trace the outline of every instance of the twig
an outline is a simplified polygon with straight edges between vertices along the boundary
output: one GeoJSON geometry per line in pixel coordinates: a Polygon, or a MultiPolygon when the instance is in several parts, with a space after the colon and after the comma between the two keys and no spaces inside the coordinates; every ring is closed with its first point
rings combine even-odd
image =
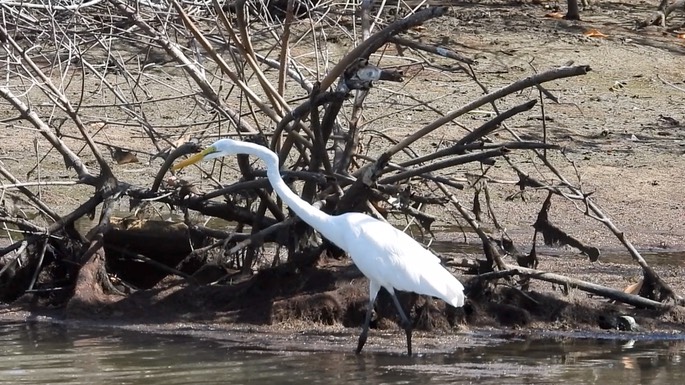
{"type": "Polygon", "coordinates": [[[17,232],[26,233],[29,231],[35,234],[45,234],[46,230],[26,220],[19,218],[8,217],[4,216],[0,216],[0,223],[4,223],[13,224],[17,226],[21,229],[17,232]]]}
{"type": "Polygon", "coordinates": [[[15,254],[15,257],[4,265],[0,271],[0,277],[15,264],[16,264],[18,259],[20,258],[22,254],[26,249],[29,244],[26,240],[23,240],[19,242],[19,246],[15,254]]]}
{"type": "MultiPolygon", "coordinates": [[[[56,102],[60,107],[74,122],[91,151],[101,169],[100,173],[103,175],[111,175],[111,171],[107,163],[102,156],[97,147],[86,130],[80,116],[67,97],[59,88],[55,86],[50,78],[46,76],[28,55],[28,51],[21,48],[12,37],[8,35],[6,30],[0,25],[0,38],[4,38],[16,51],[22,52],[22,59],[50,92],[44,92],[48,97],[56,102]]],[[[53,136],[47,134],[52,132],[44,129],[45,125],[35,113],[31,111],[7,89],[0,88],[0,94],[14,105],[35,127],[39,129],[44,136],[66,157],[69,149],[57,138],[53,136]],[[62,144],[62,148],[55,144],[54,139],[57,139],[57,143],[62,144]]],[[[85,183],[93,184],[97,183],[88,175],[80,175],[84,171],[87,173],[84,166],[79,171],[80,159],[78,164],[71,164],[79,173],[79,178],[85,183]]],[[[73,162],[75,159],[68,159],[73,162]]]]}
{"type": "MultiPolygon", "coordinates": [[[[230,24],[229,20],[220,6],[217,0],[213,0],[218,15],[236,46],[254,72],[265,93],[273,105],[276,109],[276,113],[261,102],[251,89],[246,85],[233,73],[216,52],[209,42],[197,28],[184,11],[178,2],[174,0],[172,3],[188,28],[203,46],[210,54],[215,62],[219,64],[223,72],[227,74],[258,106],[265,114],[269,116],[277,122],[282,115],[289,109],[287,103],[273,87],[259,67],[256,59],[246,31],[244,32],[242,45],[239,41],[230,24]]],[[[237,1],[236,4],[238,24],[242,35],[243,34],[244,24],[241,19],[243,13],[244,1],[237,1]]]]}
{"type": "Polygon", "coordinates": [[[488,259],[492,258],[494,262],[500,270],[507,270],[507,265],[503,262],[502,257],[497,248],[493,246],[491,241],[487,234],[483,230],[477,220],[470,214],[466,208],[464,208],[454,195],[444,186],[440,183],[436,182],[436,186],[448,197],[450,201],[460,214],[469,224],[479,237],[485,249],[485,254],[488,259]]]}
{"type": "Polygon", "coordinates": [[[454,157],[438,162],[433,163],[381,179],[378,183],[388,184],[393,183],[410,178],[411,177],[458,165],[477,161],[481,161],[506,154],[511,151],[507,147],[502,147],[496,149],[459,156],[454,157]]]}
{"type": "Polygon", "coordinates": [[[191,275],[182,272],[141,254],[135,253],[129,250],[112,245],[108,244],[107,248],[120,253],[126,255],[134,261],[141,262],[149,265],[161,271],[175,275],[183,278],[188,281],[195,282],[191,275]]]}
{"type": "Polygon", "coordinates": [[[388,39],[400,32],[421,24],[428,20],[444,15],[447,11],[447,7],[430,7],[405,18],[397,21],[380,31],[372,35],[366,40],[352,50],[333,67],[321,82],[320,90],[325,90],[332,85],[335,80],[342,74],[349,65],[359,58],[368,58],[370,54],[374,52],[389,40],[388,39]]]}
{"type": "Polygon", "coordinates": [[[464,152],[464,146],[492,133],[497,130],[502,122],[520,113],[531,109],[536,105],[536,100],[532,100],[514,107],[502,113],[495,116],[495,117],[463,137],[450,147],[422,157],[417,157],[400,164],[405,167],[439,158],[448,155],[458,154],[464,152]]]}
{"type": "Polygon", "coordinates": [[[261,230],[251,234],[249,237],[239,242],[234,246],[230,249],[226,251],[226,254],[232,255],[245,248],[253,244],[259,244],[263,241],[265,237],[279,230],[288,227],[300,220],[296,217],[292,217],[279,222],[274,224],[261,230]]]}
{"type": "Polygon", "coordinates": [[[291,32],[291,27],[293,19],[294,0],[288,0],[287,4],[286,15],[283,27],[283,30],[281,38],[281,50],[279,54],[279,58],[280,70],[278,74],[278,92],[282,97],[285,93],[285,85],[287,70],[289,59],[289,46],[290,42],[289,40],[291,32]]]}
{"type": "Polygon", "coordinates": [[[37,4],[21,1],[19,2],[7,0],[0,1],[0,5],[8,6],[12,6],[25,8],[40,9],[54,11],[74,11],[79,10],[96,5],[102,2],[104,0],[92,0],[85,2],[79,1],[75,4],[64,6],[50,3],[46,4],[37,4]]]}
{"type": "Polygon", "coordinates": [[[432,46],[425,44],[417,42],[412,41],[404,38],[398,37],[394,37],[390,39],[390,42],[397,44],[402,45],[419,50],[428,52],[448,58],[469,64],[475,64],[475,61],[460,54],[454,52],[448,49],[438,46],[432,46]]]}
{"type": "Polygon", "coordinates": [[[43,240],[43,244],[41,250],[39,254],[38,260],[36,265],[29,285],[27,290],[33,290],[36,281],[41,270],[45,254],[47,250],[48,244],[48,238],[47,238],[43,240]]]}
{"type": "Polygon", "coordinates": [[[31,244],[39,240],[43,237],[51,234],[71,224],[79,218],[94,211],[97,206],[110,196],[121,192],[121,190],[109,190],[108,192],[104,192],[101,194],[96,194],[89,199],[70,213],[51,224],[46,230],[46,235],[34,235],[30,236],[24,240],[16,242],[4,248],[0,249],[0,256],[17,249],[22,245],[24,241],[28,242],[31,244]]]}
{"type": "Polygon", "coordinates": [[[76,181],[40,181],[38,182],[22,182],[10,184],[0,184],[0,189],[8,189],[24,187],[39,186],[73,186],[79,183],[76,181]]]}
{"type": "Polygon", "coordinates": [[[171,166],[176,159],[184,155],[200,152],[202,148],[196,143],[190,142],[186,142],[172,151],[166,158],[165,161],[159,170],[150,189],[152,192],[156,192],[161,184],[164,177],[171,166]]]}
{"type": "Polygon", "coordinates": [[[50,218],[55,221],[60,219],[60,216],[49,207],[37,197],[36,197],[34,193],[21,184],[22,183],[12,175],[12,173],[3,166],[2,162],[0,162],[0,174],[15,185],[29,200],[35,204],[38,209],[50,218]]]}
{"type": "Polygon", "coordinates": [[[677,90],[683,92],[685,92],[685,88],[680,87],[662,78],[660,74],[657,73],[656,75],[658,79],[662,81],[665,84],[672,87],[677,90]]]}
{"type": "MultiPolygon", "coordinates": [[[[63,155],[67,168],[72,167],[76,170],[79,179],[82,183],[91,184],[95,184],[95,177],[91,175],[86,167],[79,157],[60,139],[53,133],[51,128],[41,120],[35,111],[31,109],[20,100],[6,87],[0,87],[0,96],[10,102],[16,110],[20,112],[24,118],[31,122],[39,131],[51,144],[55,148],[63,155]]],[[[6,32],[0,25],[0,37],[6,32]]]]}
{"type": "Polygon", "coordinates": [[[214,89],[207,81],[202,73],[193,62],[184,55],[177,45],[173,43],[165,36],[159,33],[151,26],[131,7],[119,0],[108,0],[114,5],[168,52],[173,57],[181,64],[183,68],[202,90],[204,94],[217,110],[232,120],[235,125],[241,130],[248,133],[255,133],[258,131],[249,126],[239,114],[228,108],[224,104],[222,99],[214,89]]]}
{"type": "Polygon", "coordinates": [[[408,145],[454,119],[468,112],[508,95],[538,84],[557,79],[576,76],[583,75],[590,71],[590,66],[576,66],[574,67],[563,67],[554,69],[531,76],[511,84],[501,89],[484,96],[477,100],[472,102],[461,108],[448,113],[444,116],[425,126],[384,153],[385,156],[389,157],[395,154],[408,145]]]}

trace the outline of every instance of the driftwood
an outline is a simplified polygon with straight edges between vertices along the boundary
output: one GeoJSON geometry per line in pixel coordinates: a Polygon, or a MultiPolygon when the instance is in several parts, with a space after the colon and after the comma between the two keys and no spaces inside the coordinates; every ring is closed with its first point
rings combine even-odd
{"type": "Polygon", "coordinates": [[[662,0],[656,11],[649,15],[649,17],[645,19],[638,23],[638,27],[643,28],[651,25],[655,25],[663,27],[666,27],[666,20],[669,15],[675,11],[679,10],[685,12],[685,0],[678,0],[674,2],[669,5],[669,0],[662,0]]]}
{"type": "MultiPolygon", "coordinates": [[[[670,14],[677,10],[681,10],[685,12],[685,0],[677,0],[670,4],[669,4],[671,0],[661,0],[659,5],[655,11],[649,15],[646,19],[642,20],[638,23],[638,27],[642,28],[653,25],[664,27],[666,27],[666,20],[670,14]]],[[[577,0],[567,0],[567,12],[564,17],[566,20],[581,20],[580,13],[580,8],[577,0]]],[[[590,5],[590,0],[582,0],[581,3],[584,8],[590,5]]]]}
{"type": "MultiPolygon", "coordinates": [[[[14,16],[1,19],[0,40],[2,66],[10,71],[0,89],[0,97],[16,116],[35,128],[37,164],[24,178],[20,165],[0,160],[0,220],[9,236],[21,234],[0,251],[0,297],[6,301],[59,289],[64,296],[45,299],[72,309],[103,305],[131,289],[130,282],[118,285],[114,270],[128,268],[112,262],[120,254],[165,275],[170,274],[196,284],[193,275],[204,266],[217,266],[218,273],[250,275],[265,266],[285,266],[294,272],[316,265],[322,253],[339,258],[339,251],[290,214],[273,193],[261,167],[245,157],[202,164],[188,173],[170,176],[170,166],[179,157],[195,152],[220,136],[260,142],[279,154],[285,180],[307,201],[331,214],[357,210],[394,221],[398,213],[428,232],[437,219],[424,211],[427,205],[450,205],[481,240],[485,259],[478,262],[474,280],[491,281],[516,275],[569,285],[636,306],[663,309],[669,299],[680,300],[579,184],[561,174],[546,153],[562,149],[547,140],[544,119],[539,128],[544,140],[523,140],[507,123],[544,107],[542,96],[499,112],[500,102],[527,89],[537,89],[549,99],[557,99],[543,83],[586,74],[590,66],[564,66],[536,72],[490,92],[472,67],[477,63],[467,55],[411,38],[408,30],[446,16],[446,7],[428,7],[387,24],[372,16],[371,2],[363,2],[358,14],[339,9],[343,18],[360,17],[361,41],[340,23],[330,28],[331,39],[349,39],[350,52],[338,56],[319,45],[320,23],[299,22],[296,13],[301,12],[312,20],[328,17],[326,11],[296,9],[289,1],[283,19],[258,13],[244,0],[234,3],[233,15],[217,0],[207,4],[171,0],[172,9],[162,9],[155,2],[110,0],[83,3],[76,7],[3,2],[3,10],[14,16]],[[553,223],[547,212],[552,198],[577,203],[589,219],[600,221],[621,241],[645,274],[644,297],[621,295],[614,289],[504,263],[505,252],[482,222],[486,212],[501,233],[511,218],[498,218],[491,201],[488,170],[494,163],[519,178],[518,188],[550,194],[534,225],[548,242],[574,246],[596,259],[599,251],[553,223]],[[377,131],[371,115],[388,126],[399,125],[397,103],[392,101],[371,110],[368,100],[399,84],[410,84],[425,75],[424,68],[445,72],[451,65],[462,70],[465,81],[473,81],[483,92],[445,112],[420,92],[411,92],[399,86],[391,90],[416,108],[431,111],[434,117],[401,138],[377,131]],[[168,220],[166,212],[182,213],[189,232],[201,235],[202,242],[193,242],[186,258],[166,263],[151,250],[137,251],[127,244],[106,245],[113,234],[112,214],[128,198],[129,218],[168,220]],[[72,211],[45,203],[39,189],[55,188],[60,184],[90,188],[72,211]],[[127,170],[105,156],[111,148],[152,157],[136,171],[127,170]],[[528,175],[515,156],[523,152],[538,158],[554,178],[540,181],[528,175]],[[419,148],[439,128],[464,129],[463,135],[430,151],[419,148]],[[60,154],[62,164],[50,171],[66,181],[33,179],[32,171],[46,167],[49,152],[60,154]],[[468,128],[457,120],[484,107],[492,110],[492,118],[468,128]],[[138,143],[118,142],[105,132],[133,128],[139,132],[138,143]],[[94,218],[99,209],[99,218],[86,235],[77,231],[75,223],[85,217],[94,218]],[[311,39],[308,55],[291,54],[301,39],[311,39]],[[225,221],[220,230],[200,222],[199,218],[225,221]],[[387,57],[383,50],[396,46],[406,57],[387,57]],[[206,186],[195,186],[186,175],[202,175],[206,186]],[[471,211],[465,203],[463,192],[475,197],[471,211]],[[24,215],[19,205],[37,212],[35,219],[24,215]],[[283,34],[271,34],[280,19],[283,34]],[[498,140],[499,131],[508,133],[506,140],[498,140]],[[94,98],[86,95],[89,88],[96,88],[94,98]],[[374,78],[364,78],[367,73],[380,74],[374,78]],[[474,166],[466,172],[456,166],[474,166]]],[[[522,265],[536,266],[535,234],[528,255],[519,254],[522,265]]],[[[200,282],[226,283],[221,277],[200,282]]]]}
{"type": "Polygon", "coordinates": [[[517,275],[522,277],[540,280],[581,290],[590,293],[598,295],[608,299],[642,308],[661,310],[667,310],[673,307],[672,305],[649,299],[641,296],[628,293],[621,290],[614,289],[593,283],[561,275],[518,266],[505,265],[505,269],[499,271],[481,274],[476,277],[477,280],[489,280],[505,278],[517,275]]]}

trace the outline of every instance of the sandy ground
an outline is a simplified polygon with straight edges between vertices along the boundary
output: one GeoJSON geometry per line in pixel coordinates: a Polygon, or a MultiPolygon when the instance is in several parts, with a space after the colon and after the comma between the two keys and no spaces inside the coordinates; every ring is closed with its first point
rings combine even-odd
{"type": "MultiPolygon", "coordinates": [[[[635,21],[645,18],[656,5],[642,2],[604,2],[583,14],[584,22],[572,22],[545,17],[553,4],[534,5],[488,2],[455,4],[445,17],[409,35],[425,43],[442,45],[478,61],[473,66],[479,80],[491,91],[534,73],[566,63],[587,64],[593,69],[587,75],[548,83],[544,86],[559,99],[559,104],[546,99],[544,109],[548,138],[564,147],[565,157],[555,152],[550,158],[568,180],[582,186],[622,232],[655,264],[657,272],[681,296],[685,291],[681,277],[685,272],[685,200],[681,175],[685,167],[685,114],[681,108],[685,87],[685,42],[663,28],[634,29],[635,21]],[[596,28],[608,37],[592,39],[583,33],[596,28]]],[[[374,130],[399,140],[437,117],[482,95],[482,90],[461,71],[441,72],[428,68],[401,84],[380,84],[372,90],[364,117],[369,140],[374,130]],[[416,94],[431,102],[432,108],[406,108],[406,94],[416,94]]],[[[584,208],[556,198],[550,216],[553,222],[585,243],[600,248],[606,257],[593,264],[570,249],[541,248],[539,268],[621,289],[640,278],[640,270],[604,226],[582,214],[584,208]]],[[[157,152],[136,124],[125,125],[113,112],[94,108],[90,122],[95,139],[135,151],[142,162],[112,166],[119,179],[147,187],[162,161],[149,157],[157,152]],[[99,131],[98,120],[114,121],[99,131]]],[[[38,137],[38,156],[47,158],[29,177],[73,181],[73,172],[61,168],[61,159],[26,122],[4,123],[8,129],[0,130],[2,163],[16,176],[26,176],[36,163],[33,140],[38,137]]],[[[518,191],[515,174],[506,168],[497,166],[488,175],[505,183],[491,183],[493,204],[498,219],[523,252],[530,248],[531,226],[546,194],[527,190],[524,199],[504,200],[518,191]]],[[[180,136],[184,122],[191,125],[209,116],[201,111],[188,111],[185,100],[171,100],[147,115],[171,139],[180,136]]],[[[564,299],[573,305],[590,309],[589,315],[563,316],[553,323],[535,318],[528,326],[555,329],[578,328],[596,329],[595,316],[605,303],[574,290],[564,299]]],[[[473,129],[488,120],[486,108],[438,129],[412,146],[419,153],[427,153],[464,135],[463,126],[473,129]]],[[[449,257],[473,255],[473,247],[448,246],[464,239],[454,226],[464,223],[452,207],[428,207],[429,212],[439,217],[437,240],[449,243],[443,254],[449,257]]],[[[42,200],[63,214],[87,198],[90,187],[51,187],[41,189],[42,200]]],[[[103,312],[102,316],[117,317],[132,306],[162,302],[169,313],[191,301],[195,288],[182,296],[186,299],[163,301],[164,296],[177,292],[173,282],[169,287],[129,303],[103,312]]],[[[541,139],[541,110],[537,108],[507,121],[510,130],[526,138],[541,139]]],[[[659,331],[684,330],[680,313],[657,317],[624,308],[611,310],[639,315],[648,328],[659,331]]],[[[241,320],[235,313],[213,309],[215,315],[190,316],[189,322],[232,324],[241,320]]],[[[541,171],[539,160],[523,154],[514,156],[526,173],[546,181],[550,173],[541,171]]],[[[502,100],[501,110],[537,97],[537,92],[529,90],[502,100]]],[[[536,282],[532,290],[560,295],[553,285],[536,282]]],[[[327,49],[339,55],[350,48],[329,39],[327,49]]],[[[169,87],[150,84],[147,90],[161,96],[170,93],[169,87]]],[[[371,152],[380,150],[388,143],[378,139],[368,145],[371,152]]],[[[199,174],[190,172],[186,175],[208,190],[210,182],[201,182],[199,174]]],[[[460,326],[470,328],[498,325],[497,320],[460,326]]],[[[464,180],[469,168],[457,168],[451,176],[464,180]]],[[[98,104],[96,85],[88,86],[92,104],[98,104]]],[[[17,114],[6,106],[0,110],[0,120],[17,114]]],[[[493,138],[504,141],[513,136],[502,129],[493,138]]],[[[296,321],[286,322],[284,328],[309,328],[296,321]]],[[[470,202],[472,191],[458,193],[459,200],[470,202]]],[[[360,277],[357,281],[361,303],[365,285],[360,277]]],[[[683,20],[676,14],[668,24],[677,25],[683,20]]],[[[75,134],[75,129],[66,125],[61,132],[75,134]]],[[[447,60],[431,58],[437,64],[450,64],[447,60]]],[[[483,224],[495,234],[490,219],[483,224]]],[[[84,159],[93,167],[92,158],[84,152],[84,159]]],[[[466,235],[467,244],[473,244],[474,237],[466,235]]],[[[163,75],[173,77],[178,72],[166,71],[163,75]]],[[[124,212],[128,206],[122,201],[119,208],[124,212]]],[[[81,146],[66,138],[75,149],[81,146]]],[[[468,279],[460,269],[456,275],[468,279]]],[[[166,318],[163,322],[179,322],[166,318]]],[[[200,132],[194,125],[191,132],[200,132]]]]}

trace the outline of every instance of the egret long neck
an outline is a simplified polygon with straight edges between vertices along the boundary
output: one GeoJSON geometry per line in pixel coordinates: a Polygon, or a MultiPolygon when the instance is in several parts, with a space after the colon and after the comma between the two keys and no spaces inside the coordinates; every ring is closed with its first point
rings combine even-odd
{"type": "Polygon", "coordinates": [[[246,142],[239,142],[239,152],[255,156],[265,162],[267,169],[267,176],[273,188],[281,199],[294,211],[297,216],[320,233],[330,241],[341,247],[340,241],[341,235],[338,229],[333,228],[332,219],[333,217],[321,211],[302,199],[295,193],[291,190],[281,177],[279,167],[279,160],[277,155],[265,147],[246,142]]]}

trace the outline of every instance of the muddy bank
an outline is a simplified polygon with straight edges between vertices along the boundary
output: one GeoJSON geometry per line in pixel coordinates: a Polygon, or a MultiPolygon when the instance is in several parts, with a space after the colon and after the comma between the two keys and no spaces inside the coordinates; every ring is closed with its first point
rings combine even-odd
{"type": "MultiPolygon", "coordinates": [[[[123,296],[79,293],[64,307],[52,310],[34,296],[25,296],[2,310],[2,319],[32,319],[76,325],[113,326],[155,333],[188,333],[201,337],[225,339],[249,346],[277,349],[351,351],[356,342],[368,300],[368,282],[355,267],[344,260],[326,260],[318,265],[295,272],[283,267],[264,270],[240,283],[212,286],[190,285],[180,279],[167,277],[152,288],[123,296]],[[79,303],[78,298],[98,298],[98,302],[79,303]]],[[[467,340],[474,334],[533,335],[590,336],[594,338],[665,338],[685,336],[685,313],[679,308],[666,311],[647,310],[616,303],[576,290],[534,281],[526,292],[505,284],[481,293],[474,291],[483,287],[474,285],[462,271],[455,274],[466,284],[469,300],[464,308],[454,309],[435,299],[428,304],[425,298],[409,293],[399,293],[400,301],[414,323],[417,345],[421,352],[444,351],[467,340]],[[616,318],[627,315],[634,318],[639,327],[631,331],[621,330],[616,318]]],[[[389,296],[383,290],[377,299],[369,342],[373,351],[404,350],[403,332],[398,326],[399,318],[389,296]]],[[[625,281],[625,265],[613,265],[586,271],[595,281],[610,285],[625,281]]],[[[578,261],[572,256],[566,256],[569,260],[552,262],[557,270],[578,269],[578,261]]],[[[685,272],[682,267],[667,267],[674,278],[685,272]]]]}
{"type": "MultiPolygon", "coordinates": [[[[626,26],[631,17],[623,4],[585,18],[587,22],[573,23],[544,18],[546,8],[493,3],[454,7],[442,21],[411,32],[415,39],[448,46],[477,60],[478,80],[494,90],[543,68],[556,67],[570,60],[590,65],[592,70],[581,78],[570,78],[547,85],[561,103],[548,103],[543,115],[537,110],[509,121],[507,126],[528,140],[542,141],[541,121],[546,123],[545,136],[564,149],[548,156],[561,164],[564,173],[607,212],[622,233],[642,249],[678,251],[685,245],[685,202],[682,197],[681,170],[685,169],[682,93],[672,82],[682,82],[683,46],[664,31],[635,31],[626,26]],[[608,39],[593,39],[582,33],[592,26],[612,33],[608,39]]],[[[34,280],[35,265],[26,265],[5,282],[22,282],[21,286],[3,285],[3,300],[12,303],[5,316],[19,308],[35,316],[46,313],[66,322],[106,322],[162,330],[181,328],[253,328],[292,335],[311,330],[341,330],[355,336],[367,305],[367,282],[348,260],[329,248],[323,258],[319,247],[300,247],[296,263],[271,268],[277,251],[257,245],[250,254],[225,257],[222,252],[185,260],[189,252],[209,245],[181,225],[160,239],[118,239],[118,228],[95,228],[104,236],[102,245],[69,228],[44,244],[45,267],[34,280]],[[248,264],[267,256],[254,270],[248,264]]],[[[543,331],[585,331],[615,334],[618,316],[633,316],[643,333],[683,333],[683,310],[638,310],[562,285],[532,280],[524,291],[519,276],[490,285],[474,282],[474,271],[454,263],[464,257],[476,265],[484,256],[473,232],[459,234],[465,223],[447,204],[430,204],[425,210],[437,222],[458,230],[449,232],[449,249],[441,252],[457,277],[467,284],[469,303],[462,309],[445,308],[444,303],[405,293],[400,298],[421,336],[447,336],[480,329],[543,331]]],[[[437,57],[438,70],[410,69],[421,74],[401,84],[385,84],[373,89],[365,114],[367,133],[382,132],[360,137],[360,154],[378,154],[456,106],[465,105],[484,93],[476,82],[437,57]],[[421,102],[406,108],[403,92],[431,101],[429,109],[421,102]]],[[[91,105],[97,117],[113,116],[110,126],[94,122],[85,130],[112,152],[112,174],[144,191],[160,168],[159,145],[120,111],[91,105]],[[114,160],[123,150],[149,160],[132,164],[114,160]]],[[[489,171],[492,210],[517,246],[527,254],[533,242],[531,229],[547,194],[533,189],[521,191],[517,174],[501,167],[502,161],[489,171]]],[[[538,269],[580,279],[621,291],[645,276],[625,252],[621,261],[590,261],[569,248],[547,253],[541,248],[538,269]]],[[[602,225],[584,215],[582,204],[556,200],[550,211],[553,222],[593,248],[618,250],[620,243],[602,225]]],[[[163,98],[149,114],[149,127],[164,127],[164,141],[188,139],[186,128],[215,116],[200,109],[187,115],[187,106],[197,92],[193,87],[182,92],[187,98],[163,98]]],[[[427,155],[462,139],[466,131],[482,126],[491,112],[475,111],[417,141],[410,151],[427,155]]],[[[35,173],[32,155],[26,149],[36,145],[24,129],[3,131],[2,156],[14,160],[12,170],[17,176],[35,173]]],[[[97,195],[83,185],[64,187],[57,185],[40,192],[42,201],[63,215],[97,195]]],[[[375,331],[401,337],[397,316],[386,294],[380,294],[372,327],[375,331]]],[[[207,173],[194,170],[183,175],[194,187],[169,184],[169,195],[211,192],[219,182],[206,177],[207,173]]],[[[164,95],[186,79],[171,65],[154,72],[160,82],[145,84],[150,95],[164,95]]],[[[42,176],[50,175],[51,181],[73,178],[60,157],[40,146],[42,176]]],[[[653,265],[655,271],[679,296],[685,292],[683,264],[653,265]]],[[[251,209],[256,197],[253,190],[214,202],[212,214],[219,216],[237,202],[251,209]]],[[[131,222],[140,216],[166,222],[170,205],[176,210],[181,199],[129,213],[131,222]]],[[[310,237],[307,228],[292,226],[286,231],[272,233],[257,241],[293,245],[292,236],[310,237]]],[[[242,228],[234,235],[229,226],[213,229],[214,241],[231,238],[230,250],[250,237],[242,228]]],[[[548,177],[528,154],[509,155],[523,170],[543,180],[548,177]]],[[[446,171],[452,182],[468,185],[481,165],[446,171]]],[[[77,129],[69,123],[58,131],[69,145],[81,148],[77,129]]],[[[349,50],[341,32],[327,40],[333,56],[349,50]]],[[[38,215],[34,207],[19,199],[9,200],[14,211],[38,215]]],[[[480,222],[490,236],[499,237],[493,218],[485,213],[480,222]]],[[[501,103],[508,106],[536,98],[526,90],[501,103]]],[[[470,188],[453,191],[462,202],[475,202],[474,191],[470,188]]],[[[226,132],[219,129],[194,137],[205,144],[226,132]]],[[[257,217],[265,228],[277,220],[263,215],[240,217],[245,224],[257,217]]],[[[510,131],[502,130],[491,136],[494,141],[513,141],[510,131]]],[[[432,197],[428,186],[418,185],[404,191],[432,197]]],[[[222,177],[224,183],[234,182],[241,175],[234,167],[222,177]]],[[[101,78],[85,78],[86,88],[98,89],[101,78]]],[[[311,45],[293,47],[293,51],[304,56],[313,49],[311,45]]],[[[27,231],[39,234],[44,224],[39,219],[27,231]]],[[[131,201],[112,203],[124,212],[130,209],[131,201]]],[[[430,241],[430,237],[413,228],[413,237],[430,241]]],[[[84,154],[88,166],[97,164],[93,154],[84,154]]],[[[31,245],[33,255],[40,255],[42,244],[31,245]]],[[[10,109],[1,111],[3,119],[14,119],[10,109]]],[[[507,264],[516,264],[515,258],[503,257],[507,264]]],[[[132,201],[151,197],[140,193],[132,201]]],[[[387,51],[400,56],[393,45],[387,51]]],[[[389,338],[401,346],[402,338],[389,338]]],[[[307,95],[291,95],[294,101],[307,95]]]]}
{"type": "MultiPolygon", "coordinates": [[[[190,337],[224,342],[228,345],[243,351],[326,352],[352,353],[358,336],[358,329],[317,324],[301,325],[281,325],[267,326],[205,322],[179,321],[163,323],[149,323],[121,320],[64,319],[53,315],[39,315],[34,313],[2,309],[3,322],[35,322],[62,325],[68,328],[85,328],[93,330],[118,329],[137,332],[165,335],[181,335],[190,337]]],[[[533,328],[509,329],[480,327],[478,328],[465,328],[448,332],[433,332],[415,331],[415,342],[419,354],[453,353],[458,349],[466,349],[476,347],[495,346],[509,341],[522,340],[532,341],[551,338],[559,340],[572,339],[656,341],[684,340],[685,336],[681,333],[601,331],[585,330],[549,330],[533,328]]],[[[396,355],[404,354],[405,348],[402,329],[374,330],[369,337],[369,344],[364,351],[376,353],[381,352],[396,355]]]]}

